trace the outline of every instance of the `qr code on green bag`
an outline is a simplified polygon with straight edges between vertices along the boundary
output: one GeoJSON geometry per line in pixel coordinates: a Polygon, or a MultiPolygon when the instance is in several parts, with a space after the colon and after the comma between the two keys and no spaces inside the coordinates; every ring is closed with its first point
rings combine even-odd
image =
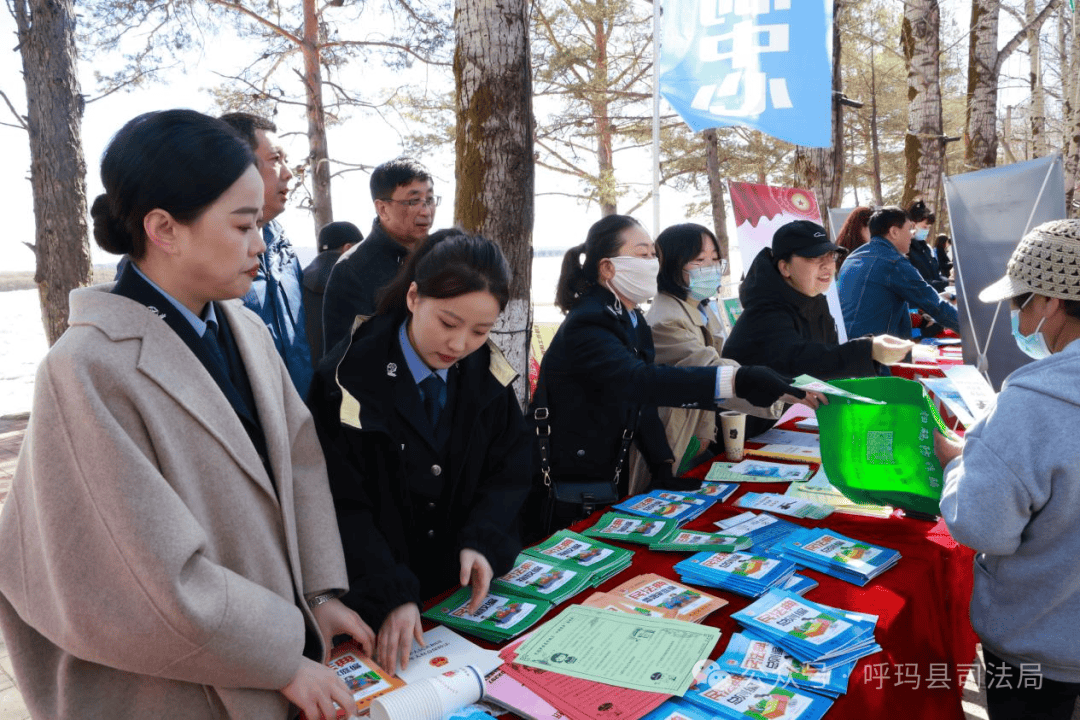
{"type": "Polygon", "coordinates": [[[895,464],[893,449],[893,441],[894,433],[891,431],[868,431],[866,441],[867,462],[876,465],[890,465],[895,464]]]}

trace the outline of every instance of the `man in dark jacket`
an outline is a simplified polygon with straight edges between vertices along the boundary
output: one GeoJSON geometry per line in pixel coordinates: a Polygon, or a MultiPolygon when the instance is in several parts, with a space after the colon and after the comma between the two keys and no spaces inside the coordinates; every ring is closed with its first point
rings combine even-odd
{"type": "Polygon", "coordinates": [[[334,266],[326,287],[323,310],[323,348],[324,354],[348,335],[356,316],[372,316],[377,308],[378,292],[391,281],[405,256],[430,233],[439,199],[435,196],[432,177],[419,162],[408,158],[399,158],[380,165],[373,171],[370,182],[371,193],[377,216],[366,239],[345,253],[334,266]]]}
{"type": "Polygon", "coordinates": [[[311,351],[313,366],[317,365],[323,354],[323,302],[325,290],[332,270],[341,255],[363,240],[363,234],[352,222],[330,222],[320,229],[318,240],[319,253],[303,271],[303,301],[306,318],[306,329],[311,351]]]}
{"type": "Polygon", "coordinates": [[[744,309],[723,346],[722,356],[733,359],[744,365],[766,365],[786,376],[810,375],[823,380],[877,375],[877,362],[888,364],[899,362],[910,349],[911,343],[887,336],[857,338],[841,344],[825,295],[834,277],[837,246],[829,241],[824,227],[810,221],[800,220],[781,226],[774,235],[771,248],[765,248],[757,255],[740,287],[740,300],[744,309]]]}

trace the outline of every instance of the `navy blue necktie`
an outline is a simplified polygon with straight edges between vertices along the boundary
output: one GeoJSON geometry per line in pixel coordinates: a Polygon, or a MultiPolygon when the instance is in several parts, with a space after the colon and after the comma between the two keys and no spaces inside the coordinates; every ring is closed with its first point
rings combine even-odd
{"type": "Polygon", "coordinates": [[[208,320],[206,323],[206,329],[202,337],[204,343],[208,346],[215,358],[219,361],[227,376],[232,380],[232,369],[229,361],[228,354],[222,344],[220,339],[218,323],[214,320],[208,320]]]}
{"type": "Polygon", "coordinates": [[[446,384],[439,375],[432,373],[419,384],[423,397],[423,404],[433,428],[438,426],[438,419],[446,400],[446,384]]]}

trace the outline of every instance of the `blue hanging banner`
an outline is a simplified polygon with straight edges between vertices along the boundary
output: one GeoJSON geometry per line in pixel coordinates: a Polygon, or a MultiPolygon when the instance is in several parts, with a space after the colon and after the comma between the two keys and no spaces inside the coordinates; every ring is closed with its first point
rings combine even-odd
{"type": "Polygon", "coordinates": [[[831,12],[826,7],[826,0],[666,0],[663,5],[663,25],[659,64],[661,93],[694,132],[718,126],[741,125],[757,129],[777,138],[807,147],[830,147],[832,87],[830,45],[831,12]]]}

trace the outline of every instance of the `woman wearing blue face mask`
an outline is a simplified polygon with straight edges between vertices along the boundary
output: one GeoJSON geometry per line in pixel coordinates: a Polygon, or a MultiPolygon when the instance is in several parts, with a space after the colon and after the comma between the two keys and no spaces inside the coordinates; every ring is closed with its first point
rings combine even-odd
{"type": "MultiPolygon", "coordinates": [[[[734,360],[721,359],[724,337],[720,321],[710,300],[716,297],[721,284],[724,262],[720,259],[719,244],[714,234],[701,224],[685,223],[666,228],[657,238],[655,244],[659,262],[658,293],[645,316],[653,337],[657,363],[682,367],[711,366],[740,367],[734,360]]],[[[717,412],[715,408],[692,409],[662,407],[657,411],[665,429],[668,444],[679,465],[690,447],[694,447],[692,464],[715,455],[723,449],[717,446],[717,412]]],[[[775,403],[767,408],[758,407],[740,398],[732,398],[719,403],[720,407],[775,420],[783,411],[783,403],[775,403]]],[[[637,450],[631,453],[631,494],[649,484],[648,467],[637,450]]]]}
{"type": "Polygon", "coordinates": [[[949,283],[947,278],[942,276],[938,260],[928,242],[930,227],[936,222],[936,216],[927,206],[923,200],[917,200],[910,204],[906,211],[910,220],[914,223],[915,227],[907,257],[922,277],[938,292],[943,291],[949,283]]]}
{"type": "Polygon", "coordinates": [[[946,472],[940,509],[954,539],[976,550],[971,622],[981,639],[986,663],[989,718],[1070,718],[1080,691],[1080,578],[1075,571],[1080,549],[1080,401],[1080,317],[1080,220],[1057,220],[1040,225],[1024,237],[1009,261],[1006,276],[980,293],[982,302],[1011,300],[1013,334],[1020,349],[1037,360],[1011,373],[988,414],[969,429],[962,444],[937,435],[934,446],[946,472]],[[1024,676],[1038,677],[1039,682],[1023,683],[1024,676]]]}
{"type": "Polygon", "coordinates": [[[765,367],[672,367],[655,365],[652,333],[639,306],[656,295],[659,265],[651,238],[635,219],[611,214],[591,226],[586,242],[566,252],[554,302],[567,314],[542,360],[537,388],[528,416],[537,429],[535,498],[550,512],[550,521],[532,517],[534,534],[565,526],[599,506],[609,504],[629,491],[626,467],[630,444],[636,445],[656,487],[679,487],[673,477],[675,460],[657,413],[657,406],[713,409],[717,402],[739,397],[753,404],[768,407],[781,398],[793,402],[805,398],[816,407],[816,397],[790,386],[791,379],[765,367]]]}

